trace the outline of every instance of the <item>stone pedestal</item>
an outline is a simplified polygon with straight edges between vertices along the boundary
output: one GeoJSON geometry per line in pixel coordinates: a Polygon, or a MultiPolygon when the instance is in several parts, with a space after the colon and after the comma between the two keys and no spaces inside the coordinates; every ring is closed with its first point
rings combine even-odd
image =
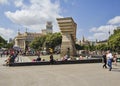
{"type": "Polygon", "coordinates": [[[74,46],[74,42],[72,41],[71,36],[70,34],[62,34],[62,39],[61,52],[61,56],[63,56],[67,54],[69,52],[70,52],[70,56],[74,56],[76,53],[77,52],[73,52],[77,50],[72,46],[74,46]],[[69,51],[68,49],[69,47],[69,51]]]}

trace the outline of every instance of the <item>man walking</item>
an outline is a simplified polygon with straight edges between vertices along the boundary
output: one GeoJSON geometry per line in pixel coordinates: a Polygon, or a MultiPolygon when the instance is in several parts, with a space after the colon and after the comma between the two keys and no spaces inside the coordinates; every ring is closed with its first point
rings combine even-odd
{"type": "Polygon", "coordinates": [[[107,51],[107,56],[106,54],[107,59],[107,63],[109,67],[109,71],[111,71],[112,67],[112,61],[113,57],[111,52],[110,54],[110,51],[107,51]]]}
{"type": "Polygon", "coordinates": [[[106,53],[104,51],[103,57],[102,55],[103,59],[104,65],[103,63],[103,68],[107,68],[106,64],[107,66],[107,62],[106,53]]]}

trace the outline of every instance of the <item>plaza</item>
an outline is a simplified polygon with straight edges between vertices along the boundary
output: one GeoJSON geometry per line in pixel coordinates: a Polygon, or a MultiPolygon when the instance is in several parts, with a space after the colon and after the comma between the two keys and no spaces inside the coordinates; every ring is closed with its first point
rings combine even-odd
{"type": "Polygon", "coordinates": [[[104,64],[100,63],[84,64],[78,64],[60,65],[55,65],[37,66],[30,66],[12,67],[5,66],[1,65],[4,63],[5,58],[4,57],[0,58],[0,59],[0,86],[115,86],[113,85],[118,86],[120,85],[119,79],[120,81],[119,73],[120,75],[120,64],[119,62],[117,66],[112,65],[114,66],[113,67],[112,71],[108,71],[108,69],[103,69],[102,66],[104,64]]]}
{"type": "Polygon", "coordinates": [[[114,1],[116,0],[93,0],[93,3],[89,0],[0,0],[0,20],[1,18],[0,25],[0,86],[120,86],[120,10],[119,8],[120,4],[120,0],[114,1]]]}

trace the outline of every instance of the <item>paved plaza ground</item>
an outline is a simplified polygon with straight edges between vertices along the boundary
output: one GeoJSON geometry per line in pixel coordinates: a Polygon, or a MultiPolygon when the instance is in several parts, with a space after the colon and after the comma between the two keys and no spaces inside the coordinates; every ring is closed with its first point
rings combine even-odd
{"type": "Polygon", "coordinates": [[[102,67],[102,63],[86,64],[78,64],[60,65],[48,65],[42,66],[27,66],[13,67],[3,66],[4,60],[6,58],[0,58],[0,86],[120,86],[120,64],[119,62],[117,66],[112,65],[114,66],[113,67],[112,71],[108,71],[108,69],[103,69],[102,67]]]}

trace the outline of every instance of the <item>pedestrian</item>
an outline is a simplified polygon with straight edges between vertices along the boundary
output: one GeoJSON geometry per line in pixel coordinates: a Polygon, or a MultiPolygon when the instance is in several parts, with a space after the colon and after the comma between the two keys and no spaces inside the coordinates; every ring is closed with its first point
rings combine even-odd
{"type": "Polygon", "coordinates": [[[107,52],[106,58],[107,56],[107,63],[109,67],[109,71],[113,70],[112,69],[112,60],[113,58],[112,53],[110,53],[109,49],[107,52]]]}
{"type": "Polygon", "coordinates": [[[67,48],[67,58],[70,58],[70,48],[67,48]]]}
{"type": "Polygon", "coordinates": [[[113,56],[113,61],[115,66],[117,66],[117,55],[115,53],[113,56]]]}
{"type": "Polygon", "coordinates": [[[106,53],[103,53],[103,57],[102,55],[103,59],[104,65],[103,63],[103,68],[107,68],[106,64],[107,66],[107,62],[106,53]]]}
{"type": "Polygon", "coordinates": [[[50,64],[54,64],[55,61],[53,55],[51,53],[50,58],[50,64]]]}

